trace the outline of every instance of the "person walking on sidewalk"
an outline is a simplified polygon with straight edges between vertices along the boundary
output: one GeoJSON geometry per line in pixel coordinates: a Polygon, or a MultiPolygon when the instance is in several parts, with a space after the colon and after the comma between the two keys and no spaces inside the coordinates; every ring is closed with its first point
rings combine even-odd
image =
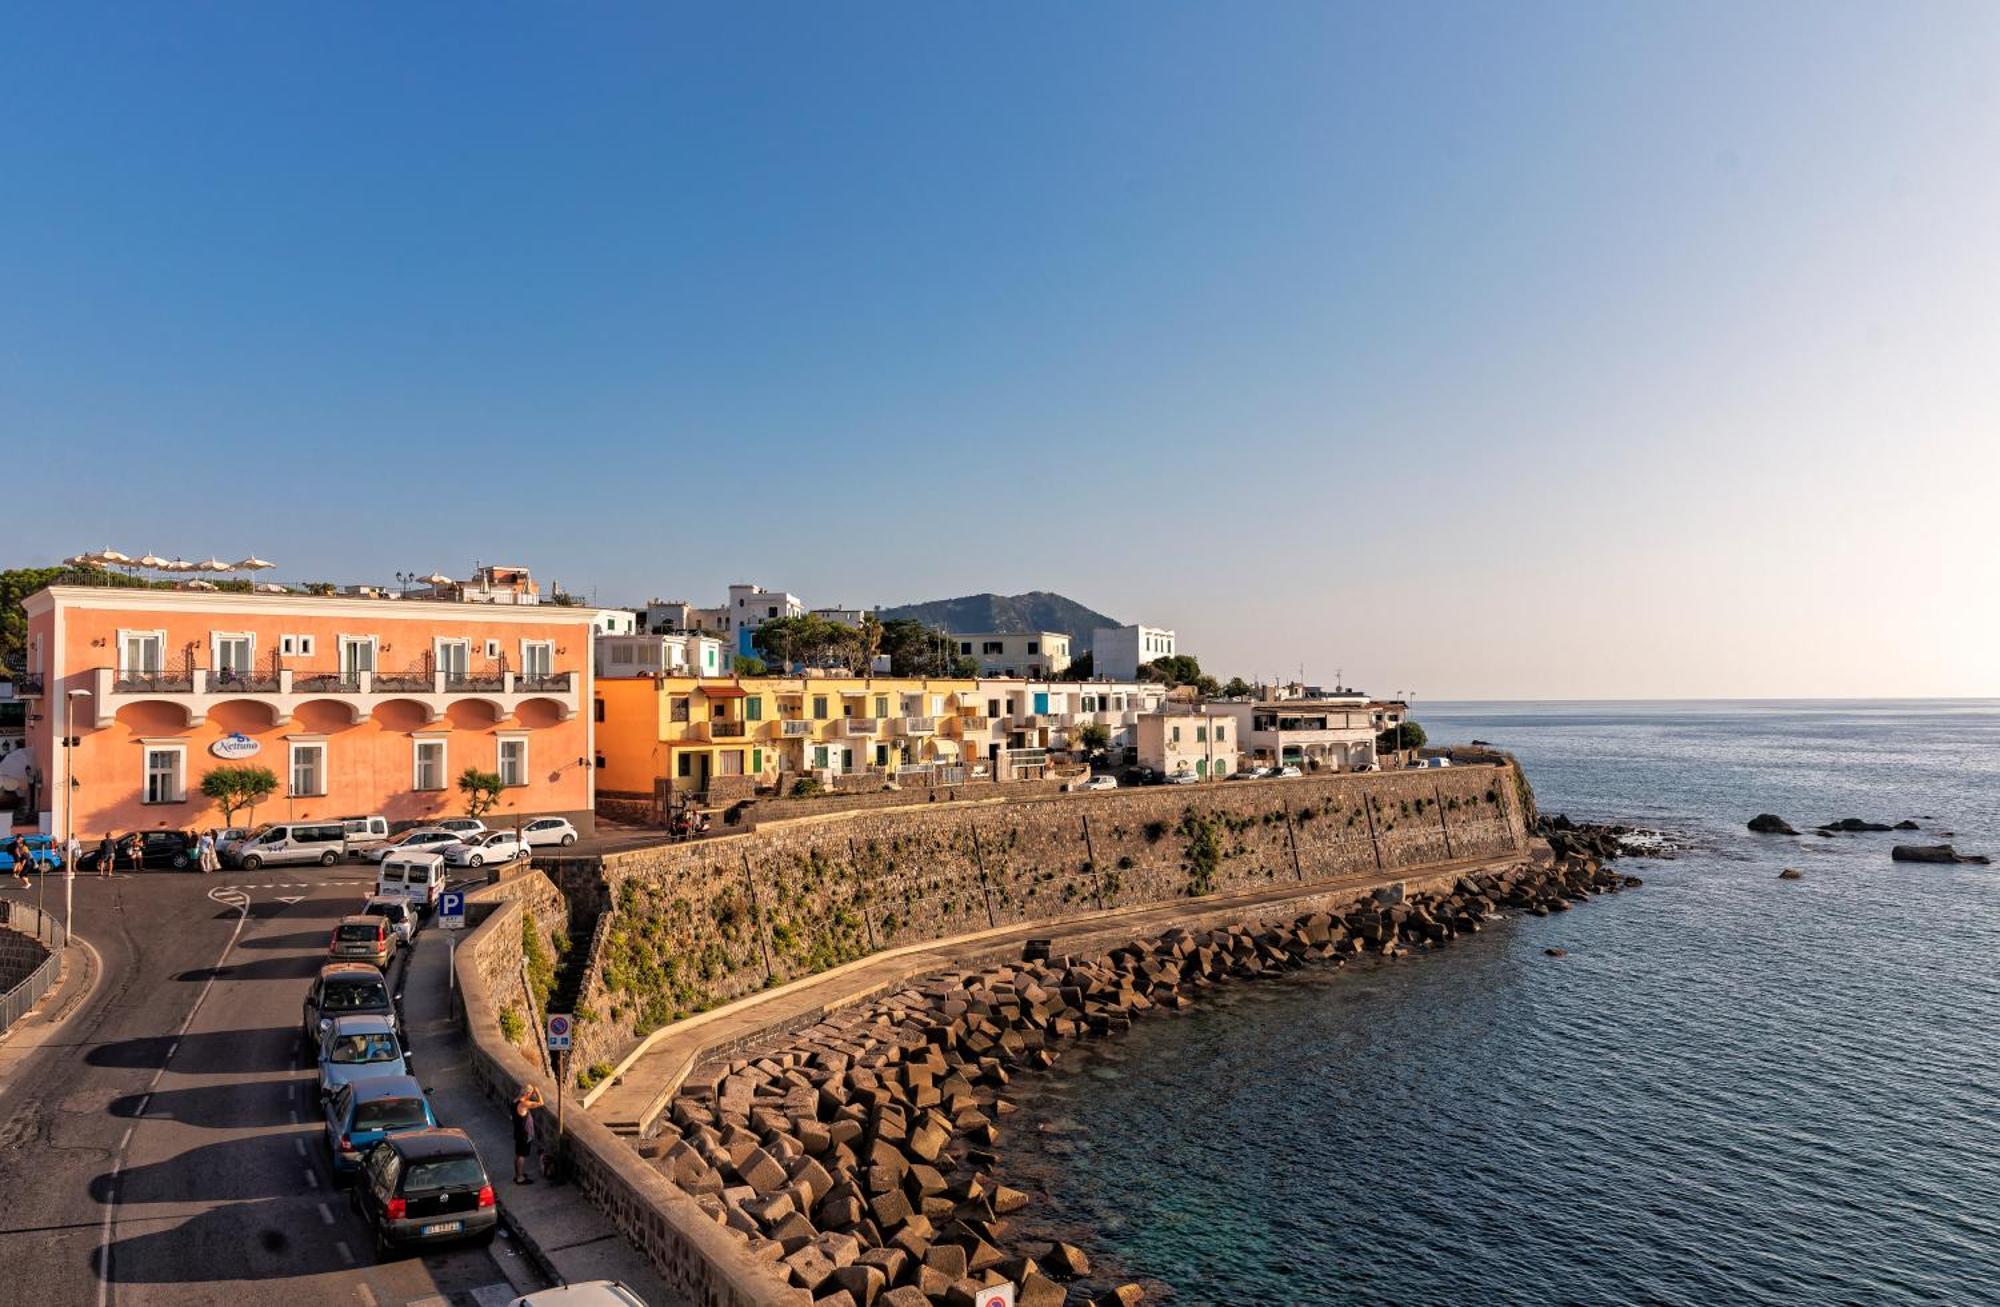
{"type": "Polygon", "coordinates": [[[114,873],[117,854],[117,845],[112,835],[106,832],[98,848],[97,866],[99,877],[110,878],[114,873]]]}
{"type": "Polygon", "coordinates": [[[528,1173],[528,1166],[536,1139],[536,1121],[534,1112],[545,1104],[537,1088],[525,1085],[513,1104],[514,1179],[517,1184],[534,1183],[528,1173]]]}
{"type": "Polygon", "coordinates": [[[19,885],[24,889],[29,885],[26,869],[32,859],[25,836],[16,835],[10,849],[13,873],[19,885]]]}

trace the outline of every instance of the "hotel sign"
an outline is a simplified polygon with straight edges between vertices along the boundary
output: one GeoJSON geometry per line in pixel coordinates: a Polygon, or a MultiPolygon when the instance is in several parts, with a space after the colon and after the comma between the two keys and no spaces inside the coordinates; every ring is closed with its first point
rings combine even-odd
{"type": "Polygon", "coordinates": [[[248,758],[261,752],[261,742],[239,732],[232,733],[217,740],[210,746],[210,750],[215,756],[227,759],[248,758]]]}

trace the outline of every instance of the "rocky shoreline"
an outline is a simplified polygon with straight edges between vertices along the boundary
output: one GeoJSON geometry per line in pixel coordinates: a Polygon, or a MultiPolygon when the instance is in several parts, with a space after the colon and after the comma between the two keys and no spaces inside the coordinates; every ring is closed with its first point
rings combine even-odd
{"type": "Polygon", "coordinates": [[[662,1134],[640,1144],[640,1152],[725,1228],[741,1236],[746,1256],[771,1262],[818,1307],[973,1307],[980,1289],[1011,1280],[1019,1307],[1138,1303],[1143,1291],[1127,1283],[1092,1297],[1064,1286],[1089,1271],[1087,1253],[1069,1244],[1011,1245],[1009,1220],[1029,1199],[995,1179],[1007,1088],[1016,1074],[1052,1066],[1063,1041],[1116,1035],[1148,1011],[1189,1008],[1202,990],[1229,980],[1268,977],[1298,968],[1440,948],[1508,910],[1546,916],[1592,896],[1641,883],[1604,867],[1600,857],[1568,839],[1551,863],[1526,862],[1460,879],[1448,893],[1406,895],[1401,884],[1363,895],[1339,912],[1314,912],[1282,923],[1192,931],[1181,927],[1086,958],[1053,956],[1031,944],[1024,962],[932,977],[799,1032],[763,1055],[697,1068],[675,1099],[662,1134]]]}

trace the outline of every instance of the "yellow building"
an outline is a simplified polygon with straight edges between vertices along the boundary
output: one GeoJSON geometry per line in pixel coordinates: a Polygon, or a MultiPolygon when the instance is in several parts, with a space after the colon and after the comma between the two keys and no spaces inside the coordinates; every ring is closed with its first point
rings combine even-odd
{"type": "Polygon", "coordinates": [[[595,682],[599,794],[655,797],[665,792],[724,803],[806,776],[866,787],[869,779],[923,781],[931,769],[958,766],[968,732],[986,726],[976,684],[972,679],[812,676],[738,678],[648,677],[602,678],[595,682]]]}

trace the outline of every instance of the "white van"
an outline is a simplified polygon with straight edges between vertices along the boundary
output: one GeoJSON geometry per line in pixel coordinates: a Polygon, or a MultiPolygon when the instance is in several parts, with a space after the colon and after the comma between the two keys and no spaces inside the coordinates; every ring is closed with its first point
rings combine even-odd
{"type": "Polygon", "coordinates": [[[380,815],[344,817],[340,819],[345,831],[345,854],[351,857],[362,857],[368,848],[385,843],[389,837],[389,826],[386,818],[380,815]]]}
{"type": "Polygon", "coordinates": [[[437,897],[445,889],[447,868],[441,856],[434,853],[412,852],[394,854],[384,859],[378,873],[377,896],[403,898],[419,914],[427,913],[435,908],[437,897]]]}
{"type": "Polygon", "coordinates": [[[228,860],[236,866],[252,870],[268,865],[318,862],[322,865],[332,866],[346,857],[346,833],[342,821],[280,823],[262,828],[228,849],[228,860]]]}

